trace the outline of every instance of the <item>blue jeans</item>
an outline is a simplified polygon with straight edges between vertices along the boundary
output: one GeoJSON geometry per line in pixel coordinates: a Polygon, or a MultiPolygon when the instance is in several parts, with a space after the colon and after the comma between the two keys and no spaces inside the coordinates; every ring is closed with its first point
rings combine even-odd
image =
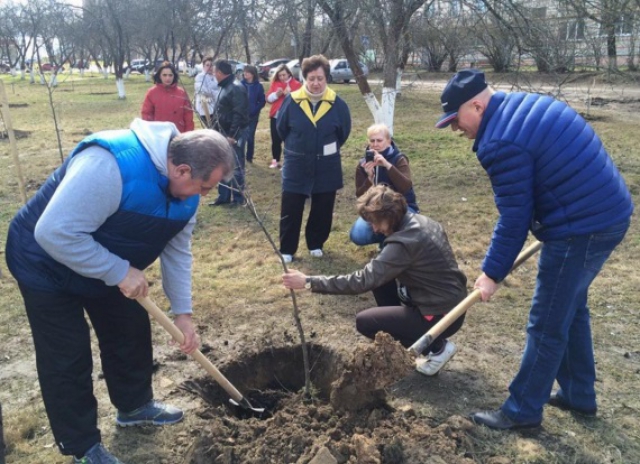
{"type": "Polygon", "coordinates": [[[236,138],[237,142],[233,147],[235,159],[235,166],[233,179],[229,182],[220,182],[218,186],[219,195],[218,200],[227,203],[231,201],[232,196],[235,203],[243,203],[244,199],[243,192],[245,188],[245,150],[247,139],[247,128],[239,130],[236,138]]]}
{"type": "Polygon", "coordinates": [[[255,143],[255,134],[257,129],[258,123],[258,117],[256,117],[250,121],[246,131],[247,144],[246,153],[246,161],[253,162],[255,143]]]}
{"type": "MultiPolygon", "coordinates": [[[[359,246],[363,246],[371,244],[380,244],[385,240],[385,235],[374,232],[370,224],[361,217],[358,218],[350,230],[350,240],[355,244],[359,246]]],[[[409,207],[407,212],[416,213],[416,211],[409,207]]]]}
{"type": "Polygon", "coordinates": [[[510,395],[502,407],[502,412],[515,422],[532,423],[542,420],[543,406],[548,402],[555,378],[559,384],[561,397],[571,406],[587,410],[596,408],[595,377],[595,365],[587,300],[589,287],[616,246],[622,241],[629,226],[627,221],[593,234],[573,237],[563,240],[544,242],[539,259],[536,287],[530,311],[525,348],[519,371],[509,387],[510,395]]]}

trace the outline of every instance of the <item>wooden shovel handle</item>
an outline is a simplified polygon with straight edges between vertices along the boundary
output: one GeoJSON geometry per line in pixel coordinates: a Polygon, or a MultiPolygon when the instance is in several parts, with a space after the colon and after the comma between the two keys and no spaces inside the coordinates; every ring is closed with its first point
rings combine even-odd
{"type": "MultiPolygon", "coordinates": [[[[474,304],[481,299],[481,293],[479,289],[474,289],[469,295],[450,311],[424,335],[413,344],[409,349],[416,354],[420,354],[456,320],[470,308],[474,304]]],[[[538,251],[542,246],[542,242],[535,241],[519,254],[509,272],[511,272],[518,267],[538,251]]]]}
{"type": "MultiPolygon", "coordinates": [[[[181,343],[184,341],[184,335],[181,331],[161,309],[148,297],[140,297],[136,299],[142,306],[172,337],[176,342],[181,343]]],[[[204,355],[201,351],[197,349],[190,354],[215,380],[235,401],[239,403],[243,400],[243,396],[228,380],[204,355]]]]}

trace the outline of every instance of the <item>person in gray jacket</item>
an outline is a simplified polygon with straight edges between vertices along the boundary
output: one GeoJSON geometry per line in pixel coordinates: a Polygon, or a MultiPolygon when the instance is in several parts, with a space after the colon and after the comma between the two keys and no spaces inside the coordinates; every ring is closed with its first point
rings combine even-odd
{"type": "MultiPolygon", "coordinates": [[[[356,314],[356,329],[367,338],[374,338],[378,331],[387,332],[405,347],[409,347],[437,323],[467,295],[466,276],[459,268],[443,227],[437,222],[427,217],[409,212],[403,195],[384,185],[379,185],[369,189],[357,202],[358,213],[376,232],[386,236],[383,248],[378,255],[362,269],[347,275],[331,276],[308,276],[296,270],[290,270],[282,276],[285,287],[291,289],[309,289],[316,293],[354,295],[382,287],[396,279],[398,299],[395,305],[373,307],[356,314]]],[[[464,320],[464,315],[459,318],[432,343],[417,361],[417,370],[426,375],[436,375],[457,351],[456,345],[447,339],[460,329],[464,320]]]]}
{"type": "Polygon", "coordinates": [[[198,130],[180,134],[173,123],[136,120],[129,130],[102,131],[85,138],[11,221],[6,244],[7,264],[18,285],[23,298],[35,346],[36,364],[43,399],[56,443],[62,454],[74,456],[75,463],[122,464],[101,445],[96,398],[93,394],[91,339],[87,316],[99,343],[101,365],[111,402],[117,410],[115,423],[121,426],[172,424],[181,420],[184,414],[180,409],[155,401],[152,387],[153,353],[149,316],[135,298],[147,296],[149,285],[143,271],[159,257],[162,273],[162,286],[170,302],[175,324],[185,336],[180,348],[184,353],[192,353],[200,345],[192,316],[191,278],[192,258],[190,244],[200,198],[233,172],[233,155],[227,139],[213,130],[198,130]]]}

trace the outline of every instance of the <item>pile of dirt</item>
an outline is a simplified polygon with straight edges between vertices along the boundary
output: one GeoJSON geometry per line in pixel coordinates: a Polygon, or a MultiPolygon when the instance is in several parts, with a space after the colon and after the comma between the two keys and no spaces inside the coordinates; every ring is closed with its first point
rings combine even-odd
{"type": "Polygon", "coordinates": [[[384,404],[386,395],[384,388],[409,374],[414,366],[414,361],[411,355],[396,341],[388,333],[380,332],[376,336],[374,343],[364,343],[358,344],[351,359],[344,365],[342,374],[332,385],[332,390],[330,396],[330,402],[335,410],[345,410],[354,411],[369,407],[374,407],[384,404]]]}
{"type": "Polygon", "coordinates": [[[200,436],[192,445],[184,462],[191,464],[231,464],[244,463],[258,464],[289,463],[335,464],[354,463],[360,464],[425,463],[470,464],[474,461],[464,455],[471,446],[465,432],[473,426],[468,420],[458,416],[451,417],[443,424],[431,426],[423,419],[418,419],[412,409],[394,410],[388,406],[358,411],[337,411],[328,404],[306,404],[300,392],[280,402],[281,409],[265,421],[254,419],[242,420],[224,415],[224,410],[213,408],[203,411],[201,415],[209,420],[207,428],[200,431],[200,436]]]}
{"type": "MultiPolygon", "coordinates": [[[[278,395],[277,404],[267,419],[235,416],[223,405],[212,405],[198,414],[209,422],[188,451],[185,461],[190,464],[268,464],[279,463],[342,464],[346,463],[369,464],[413,463],[452,464],[473,463],[472,459],[464,456],[470,447],[465,431],[473,426],[467,419],[453,416],[442,424],[430,424],[419,418],[411,408],[395,409],[387,405],[385,388],[408,374],[415,363],[407,351],[387,334],[379,333],[374,343],[359,344],[354,351],[352,358],[346,362],[334,357],[330,358],[331,367],[337,374],[328,393],[329,401],[323,400],[321,396],[308,401],[302,390],[295,392],[261,392],[266,396],[278,395]]],[[[191,385],[188,390],[211,394],[213,389],[209,386],[195,387],[191,385]]]]}

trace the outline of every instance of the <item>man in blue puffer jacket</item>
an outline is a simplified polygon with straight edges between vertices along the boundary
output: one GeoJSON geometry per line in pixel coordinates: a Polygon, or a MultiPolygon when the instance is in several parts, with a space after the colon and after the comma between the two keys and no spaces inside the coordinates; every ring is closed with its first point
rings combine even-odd
{"type": "Polygon", "coordinates": [[[115,423],[122,426],[149,424],[158,425],[171,424],[182,419],[183,411],[153,400],[152,377],[153,360],[149,316],[135,298],[147,295],[148,285],[143,270],[160,257],[163,288],[170,301],[176,324],[186,337],[180,348],[188,354],[198,347],[198,338],[192,319],[190,242],[200,195],[206,195],[222,179],[230,176],[233,170],[233,153],[226,138],[212,130],[199,130],[180,134],[173,123],[144,121],[136,119],[130,129],[99,132],[84,139],[11,221],[6,246],[6,260],[23,297],[35,345],[37,370],[45,406],[55,440],[61,452],[79,463],[122,463],[102,446],[97,421],[97,403],[93,394],[91,340],[85,312],[90,319],[99,343],[103,371],[111,400],[118,411],[115,423]]]}
{"type": "Polygon", "coordinates": [[[538,264],[537,282],[529,317],[526,345],[519,371],[509,387],[510,396],[499,410],[475,413],[471,417],[475,422],[497,429],[535,428],[541,424],[544,403],[590,416],[596,415],[595,367],[587,297],[590,285],[615,247],[621,242],[628,228],[633,206],[629,191],[598,136],[582,117],[565,103],[537,94],[496,92],[486,84],[484,73],[470,68],[458,73],[449,81],[442,94],[441,101],[445,113],[435,126],[439,128],[450,126],[474,141],[473,150],[490,178],[499,215],[488,251],[482,264],[482,273],[473,287],[480,289],[483,301],[489,300],[502,280],[506,277],[530,230],[543,244],[538,264]],[[559,390],[551,392],[554,380],[558,380],[559,390]]]}

